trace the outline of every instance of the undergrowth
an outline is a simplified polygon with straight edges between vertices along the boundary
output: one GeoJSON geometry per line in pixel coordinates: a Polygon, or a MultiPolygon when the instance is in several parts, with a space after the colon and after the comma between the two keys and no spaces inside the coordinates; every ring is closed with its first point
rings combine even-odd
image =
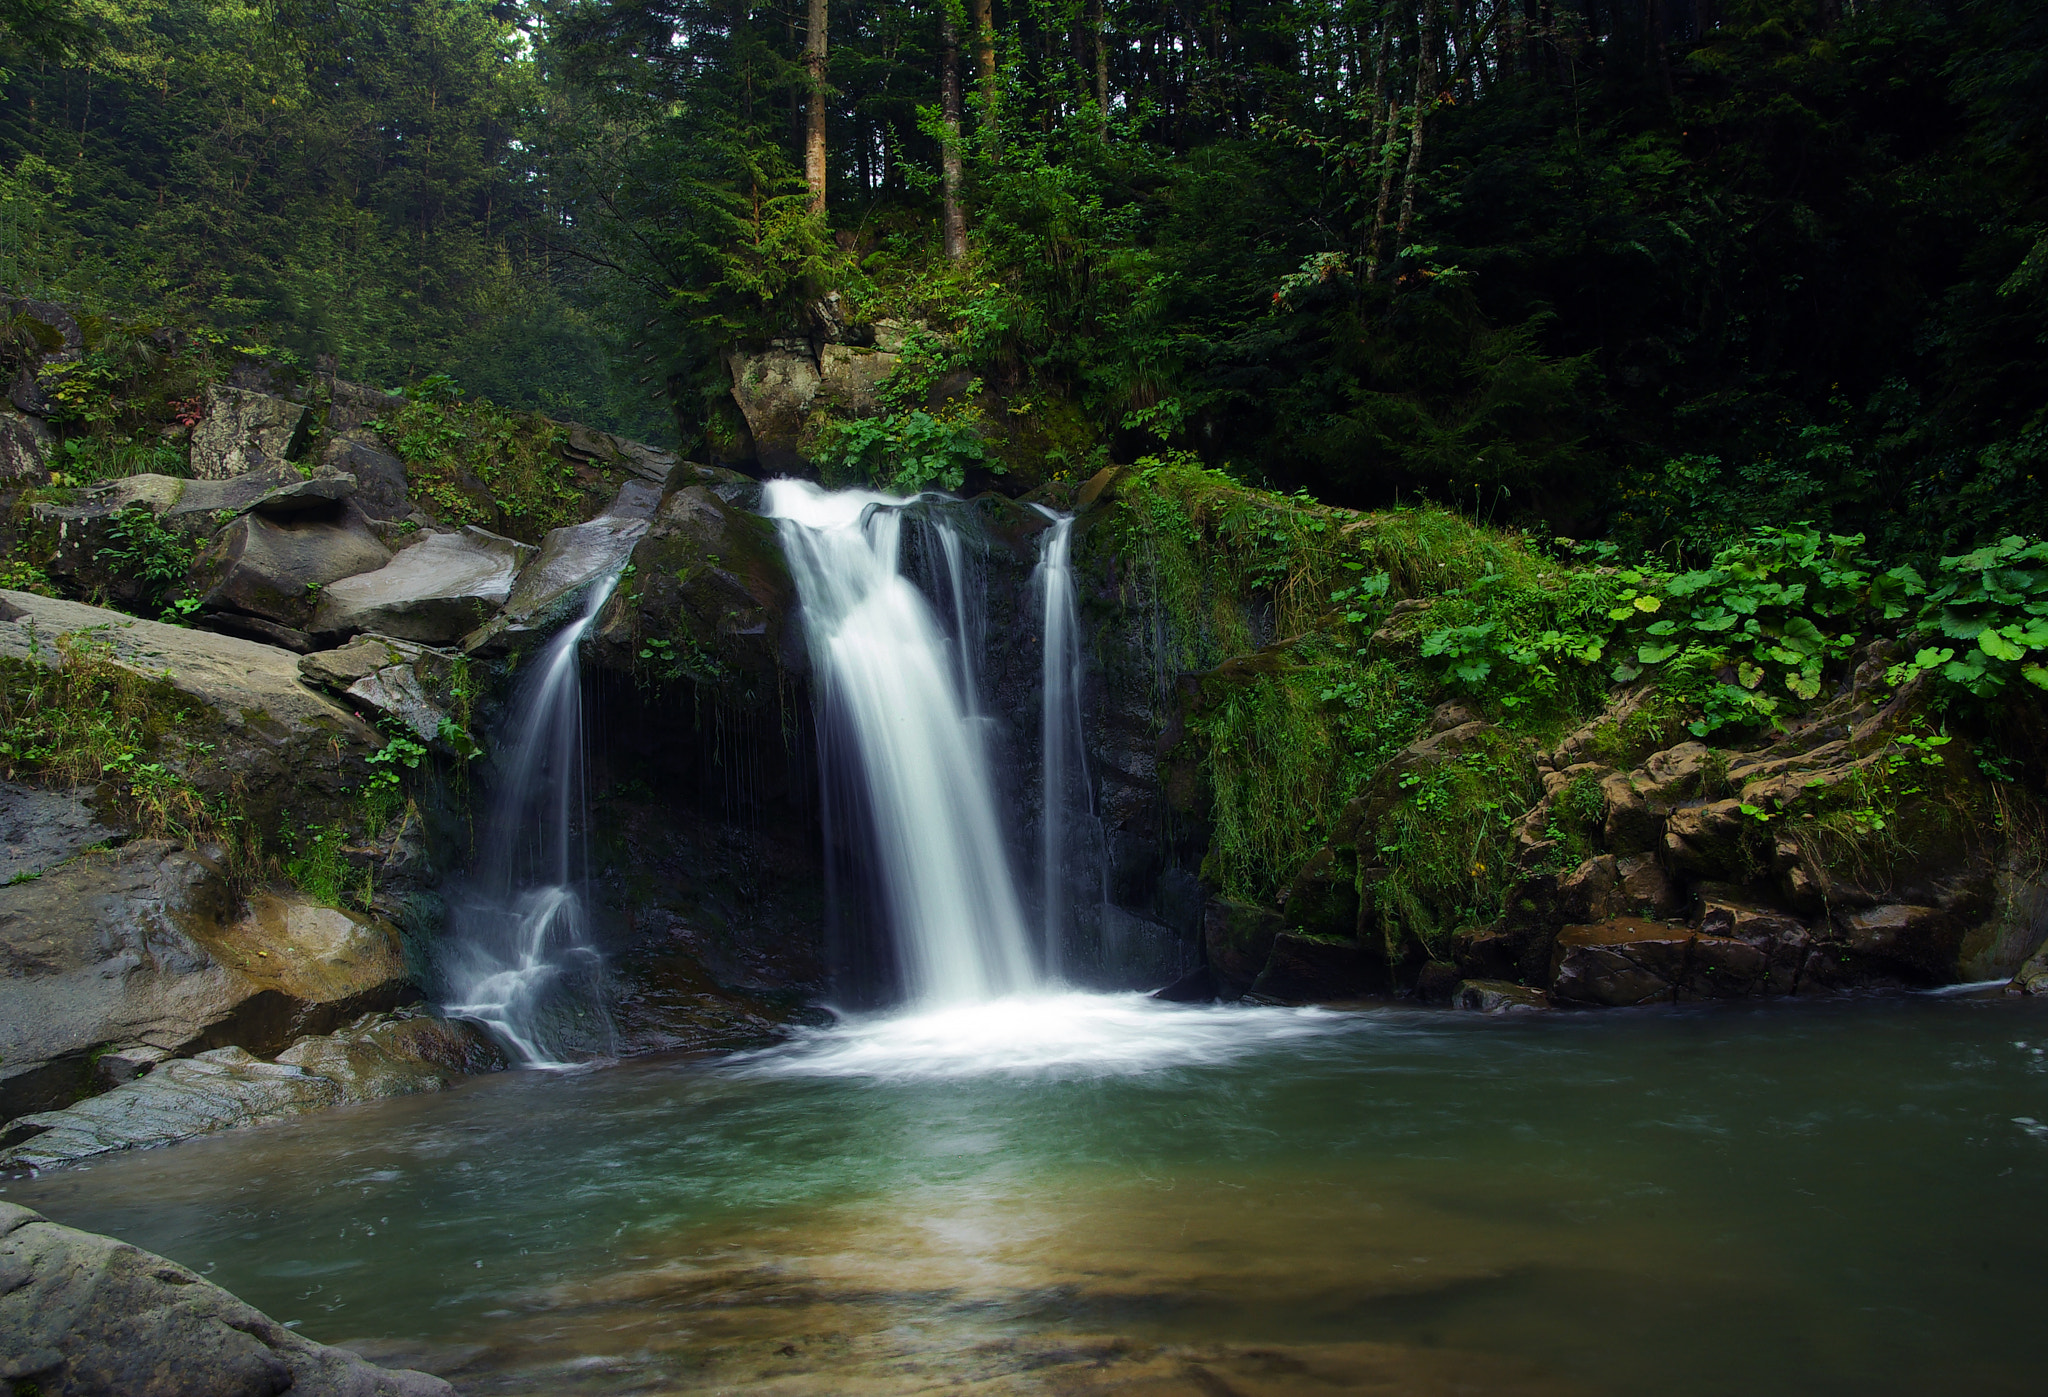
{"type": "Polygon", "coordinates": [[[172,838],[191,845],[211,844],[225,851],[233,873],[254,878],[261,864],[258,835],[241,820],[231,796],[208,797],[183,772],[192,764],[209,760],[216,725],[210,711],[160,679],[147,678],[112,662],[110,647],[88,630],[33,644],[39,653],[47,643],[51,665],[32,659],[0,659],[0,777],[60,788],[93,787],[102,818],[144,837],[172,838]]]}
{"type": "Polygon", "coordinates": [[[595,514],[608,499],[615,474],[606,468],[581,469],[558,454],[565,437],[560,426],[537,414],[503,409],[483,399],[465,399],[443,375],[429,378],[389,420],[373,423],[405,462],[411,494],[425,502],[446,523],[476,525],[535,544],[551,529],[581,522],[595,514]]]}
{"type": "MultiPolygon", "coordinates": [[[[1361,834],[1362,889],[1387,934],[1439,950],[1452,932],[1499,917],[1513,882],[1514,825],[1541,797],[1526,737],[1548,742],[1591,721],[1575,758],[1626,770],[1686,737],[1766,735],[1844,689],[1850,670],[1880,638],[1905,644],[1885,678],[1893,687],[1920,678],[1931,722],[1955,719],[1983,737],[1976,766],[2008,782],[2027,762],[2001,750],[2003,705],[2048,685],[2048,545],[2015,538],[1965,555],[1887,564],[1866,556],[1863,539],[1804,528],[1761,528],[1694,570],[1623,561],[1612,546],[1558,543],[1558,553],[1430,505],[1364,515],[1254,488],[1179,453],[1143,461],[1120,482],[1106,530],[1126,600],[1145,604],[1155,704],[1180,707],[1209,776],[1211,837],[1203,874],[1229,896],[1271,903],[1331,836],[1344,805],[1374,791],[1375,827],[1361,834]],[[1432,709],[1453,698],[1496,723],[1499,739],[1377,790],[1388,761],[1422,732],[1432,709]],[[1176,695],[1179,676],[1200,675],[1200,699],[1191,705],[1176,695]]],[[[1958,772],[1938,771],[1945,735],[1923,732],[1902,738],[1869,772],[1789,811],[1753,811],[1762,859],[1788,822],[1824,867],[1881,877],[1905,854],[1964,839],[1985,814],[1958,772]]],[[[1560,793],[1547,835],[1572,865],[1597,847],[1601,804],[1597,783],[1582,780],[1560,793]]]]}

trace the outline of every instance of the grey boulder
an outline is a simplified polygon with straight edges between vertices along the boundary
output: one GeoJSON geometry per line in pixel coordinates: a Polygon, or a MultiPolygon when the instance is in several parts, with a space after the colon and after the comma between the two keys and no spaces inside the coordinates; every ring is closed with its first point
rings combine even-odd
{"type": "Polygon", "coordinates": [[[407,548],[380,569],[346,578],[324,589],[310,628],[325,635],[342,636],[371,631],[432,645],[453,643],[479,625],[506,602],[522,569],[536,549],[470,525],[457,533],[431,536],[407,548]]]}
{"type": "Polygon", "coordinates": [[[302,453],[308,438],[309,415],[304,405],[267,394],[224,385],[209,386],[205,415],[191,432],[191,466],[196,479],[226,479],[275,466],[302,453]]]}
{"type": "Polygon", "coordinates": [[[312,619],[325,588],[343,579],[383,568],[392,557],[359,514],[316,488],[339,489],[342,479],[303,481],[285,490],[307,493],[269,493],[225,527],[194,566],[193,583],[206,610],[241,613],[303,630],[312,619]],[[289,512],[282,516],[257,510],[282,504],[289,512]]]}
{"type": "Polygon", "coordinates": [[[614,580],[647,529],[651,506],[645,514],[638,514],[639,495],[649,488],[634,480],[627,488],[638,487],[631,502],[635,512],[601,515],[584,523],[555,529],[547,533],[533,562],[522,571],[499,616],[473,632],[463,644],[472,652],[500,653],[517,645],[522,638],[550,631],[582,612],[590,602],[592,590],[614,580]]]}
{"type": "Polygon", "coordinates": [[[138,841],[112,851],[81,856],[45,870],[33,880],[0,888],[0,1100],[0,1121],[59,1107],[104,1084],[96,1076],[95,1055],[139,1046],[186,1054],[229,1043],[273,1053],[305,1033],[325,1031],[366,1011],[391,1007],[411,997],[410,977],[396,931],[380,921],[297,899],[257,893],[238,916],[219,868],[208,860],[163,841],[138,841]]]}
{"type": "Polygon", "coordinates": [[[183,1266],[111,1238],[64,1227],[18,1205],[0,1202],[0,1380],[17,1393],[37,1392],[44,1397],[314,1397],[444,1397],[454,1391],[445,1381],[422,1373],[378,1368],[346,1350],[324,1346],[294,1333],[183,1266]]]}
{"type": "Polygon", "coordinates": [[[56,444],[54,434],[41,420],[18,411],[0,409],[0,481],[39,482],[47,478],[50,453],[56,444]]]}
{"type": "Polygon", "coordinates": [[[380,439],[364,429],[329,438],[320,449],[319,464],[323,471],[344,472],[354,476],[357,482],[356,501],[372,519],[401,520],[412,512],[405,467],[399,457],[387,450],[380,439]]]}

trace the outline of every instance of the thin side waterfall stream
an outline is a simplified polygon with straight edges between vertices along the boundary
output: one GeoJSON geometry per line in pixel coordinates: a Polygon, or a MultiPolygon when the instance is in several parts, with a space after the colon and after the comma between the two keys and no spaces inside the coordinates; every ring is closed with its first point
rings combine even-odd
{"type": "Polygon", "coordinates": [[[1070,815],[1088,812],[1088,782],[1080,700],[1081,658],[1077,597],[1071,562],[1073,517],[1040,508],[1054,523],[1041,537],[1041,554],[1035,577],[1041,602],[1042,650],[1040,743],[1041,747],[1041,890],[1044,945],[1048,975],[1057,978],[1063,969],[1064,947],[1070,920],[1070,815]]]}
{"type": "Polygon", "coordinates": [[[514,699],[500,769],[475,874],[450,906],[450,927],[440,967],[445,993],[444,1012],[483,1024],[530,1067],[563,1067],[571,1054],[606,1053],[610,1037],[602,990],[602,959],[592,942],[587,912],[585,728],[580,646],[616,583],[616,573],[591,587],[580,616],[557,633],[532,661],[532,672],[514,699]]]}

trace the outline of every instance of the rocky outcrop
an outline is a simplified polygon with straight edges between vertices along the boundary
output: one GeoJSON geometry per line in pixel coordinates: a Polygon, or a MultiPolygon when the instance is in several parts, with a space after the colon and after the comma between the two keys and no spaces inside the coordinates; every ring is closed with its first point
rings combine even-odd
{"type": "Polygon", "coordinates": [[[205,415],[191,430],[191,467],[194,478],[202,480],[226,479],[277,466],[302,454],[309,440],[310,416],[303,403],[219,383],[206,389],[205,415]]]}
{"type": "Polygon", "coordinates": [[[299,1336],[182,1266],[110,1238],[63,1227],[26,1208],[0,1201],[0,1378],[17,1394],[50,1397],[269,1397],[288,1392],[297,1397],[445,1397],[454,1390],[441,1380],[418,1372],[377,1368],[344,1349],[326,1347],[299,1336]]]}
{"type": "Polygon", "coordinates": [[[25,593],[0,590],[0,656],[56,665],[61,658],[56,642],[66,634],[85,632],[107,661],[198,700],[213,750],[201,761],[174,753],[168,761],[203,791],[216,794],[234,790],[250,818],[267,822],[288,804],[301,824],[329,820],[331,807],[354,800],[362,757],[382,745],[382,738],[352,713],[301,683],[295,653],[277,646],[139,619],[121,613],[25,593]]]}
{"type": "Polygon", "coordinates": [[[375,632],[431,645],[455,643],[490,617],[508,600],[522,567],[535,555],[535,548],[469,525],[459,532],[431,536],[405,549],[382,568],[353,575],[323,589],[309,629],[335,641],[361,632],[375,632]]]}
{"type": "Polygon", "coordinates": [[[324,1032],[368,1010],[392,1007],[413,994],[397,933],[382,922],[295,899],[260,893],[243,909],[234,905],[221,868],[208,857],[155,839],[68,859],[0,892],[0,1120],[58,1107],[108,1084],[98,1076],[98,1056],[145,1048],[176,1056],[229,1044],[274,1053],[307,1032],[324,1032]]]}
{"type": "Polygon", "coordinates": [[[365,1015],[333,1034],[302,1037],[268,1063],[233,1045],[149,1065],[111,1090],[67,1108],[21,1116],[0,1129],[0,1170],[44,1170],[127,1149],[156,1147],[223,1130],[280,1120],[337,1105],[442,1090],[464,1077],[507,1067],[503,1053],[471,1026],[440,1020],[419,1009],[365,1015]]]}
{"type": "Polygon", "coordinates": [[[801,633],[794,621],[795,590],[771,522],[727,500],[725,496],[759,488],[739,473],[692,466],[696,480],[668,493],[631,553],[633,574],[603,611],[594,637],[601,662],[617,669],[638,671],[659,679],[727,685],[806,669],[801,633]]]}
{"type": "Polygon", "coordinates": [[[224,528],[193,567],[193,589],[206,610],[259,618],[300,633],[290,648],[302,651],[311,647],[304,637],[327,587],[343,579],[383,568],[392,556],[369,528],[365,517],[348,505],[354,477],[344,476],[305,481],[268,493],[224,528]]]}
{"type": "Polygon", "coordinates": [[[55,435],[41,419],[16,411],[0,409],[0,484],[38,483],[48,478],[50,455],[56,443],[55,435]]]}
{"type": "Polygon", "coordinates": [[[26,326],[36,345],[33,362],[23,366],[6,391],[10,404],[20,412],[38,417],[48,416],[52,404],[40,381],[40,371],[46,367],[77,362],[83,352],[83,332],[72,312],[60,305],[31,298],[9,297],[0,302],[0,308],[26,326]]]}
{"type": "MultiPolygon", "coordinates": [[[[1831,700],[1749,746],[1715,747],[1655,718],[1647,690],[1617,690],[1606,713],[1547,748],[1489,723],[1464,703],[1442,703],[1411,742],[1393,753],[1333,822],[1328,845],[1309,857],[1267,908],[1212,898],[1205,903],[1204,972],[1162,992],[1300,1003],[1390,991],[1480,1007],[1619,1006],[1937,986],[2013,975],[2016,992],[2048,992],[2037,951],[2048,939],[2048,877],[1999,819],[2000,799],[1962,739],[1932,731],[1913,688],[1883,683],[1888,656],[1874,647],[1831,700]],[[1437,822],[1455,816],[1458,801],[1497,815],[1471,828],[1511,828],[1506,857],[1473,858],[1474,903],[1495,909],[1461,927],[1429,927],[1384,894],[1410,836],[1427,839],[1421,795],[1437,822]]],[[[1136,880],[1114,871],[1124,833],[1190,871],[1203,863],[1209,798],[1202,753],[1186,736],[1208,703],[1285,660],[1286,640],[1148,694],[1098,708],[1094,757],[1112,856],[1112,895],[1145,895],[1136,880]],[[1157,766],[1148,772],[1141,743],[1150,738],[1157,766]]],[[[1095,648],[1111,696],[1157,676],[1117,674],[1125,650],[1144,656],[1152,638],[1116,630],[1141,579],[1120,577],[1108,558],[1099,584],[1108,595],[1095,648]]],[[[1382,617],[1375,647],[1412,647],[1423,603],[1404,600],[1382,617]]],[[[1114,498],[1113,472],[1080,493],[1114,498]]]]}
{"type": "Polygon", "coordinates": [[[808,339],[792,338],[773,341],[759,350],[736,348],[725,356],[733,384],[733,395],[751,435],[754,453],[765,473],[786,474],[803,469],[807,463],[803,448],[807,421],[821,384],[818,361],[808,339]]]}

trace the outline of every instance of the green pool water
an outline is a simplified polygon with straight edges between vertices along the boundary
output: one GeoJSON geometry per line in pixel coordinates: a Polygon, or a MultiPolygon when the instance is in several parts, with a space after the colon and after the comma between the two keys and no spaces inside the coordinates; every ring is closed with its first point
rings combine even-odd
{"type": "Polygon", "coordinates": [[[2048,1286],[2048,1004],[1969,996],[1505,1018],[1400,1010],[1200,1009],[1073,994],[846,1027],[765,1053],[482,1078],[449,1093],[352,1108],[4,1185],[4,1197],[176,1258],[310,1336],[442,1373],[468,1393],[1483,1393],[2040,1393],[2048,1286]]]}

